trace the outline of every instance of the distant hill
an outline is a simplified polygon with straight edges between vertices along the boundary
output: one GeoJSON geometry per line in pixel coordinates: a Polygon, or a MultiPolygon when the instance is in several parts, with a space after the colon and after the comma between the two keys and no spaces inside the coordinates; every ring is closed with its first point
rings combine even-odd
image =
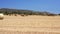
{"type": "MultiPolygon", "coordinates": [[[[15,9],[3,8],[1,8],[0,11],[0,13],[4,13],[6,15],[12,14],[16,14],[21,15],[19,14],[30,15],[37,15],[48,16],[56,16],[57,14],[50,13],[45,11],[45,12],[38,11],[28,10],[27,10],[15,9]]],[[[60,15],[60,14],[59,13],[59,15],[60,15]]]]}

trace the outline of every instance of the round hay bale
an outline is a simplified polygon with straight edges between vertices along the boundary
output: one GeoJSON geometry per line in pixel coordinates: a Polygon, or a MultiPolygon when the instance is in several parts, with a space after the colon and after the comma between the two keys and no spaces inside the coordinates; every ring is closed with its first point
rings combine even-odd
{"type": "Polygon", "coordinates": [[[1,21],[4,17],[4,16],[1,12],[0,14],[0,19],[1,21]]]}
{"type": "Polygon", "coordinates": [[[21,16],[26,16],[23,14],[21,14],[21,16]]]}

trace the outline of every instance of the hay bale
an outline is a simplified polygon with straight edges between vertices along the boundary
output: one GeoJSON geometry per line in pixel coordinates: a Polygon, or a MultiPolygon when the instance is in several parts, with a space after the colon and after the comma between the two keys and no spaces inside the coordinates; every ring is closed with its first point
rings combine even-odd
{"type": "Polygon", "coordinates": [[[0,13],[0,19],[1,21],[4,17],[3,13],[0,13]]]}
{"type": "Polygon", "coordinates": [[[26,16],[23,14],[21,14],[21,16],[26,16]]]}

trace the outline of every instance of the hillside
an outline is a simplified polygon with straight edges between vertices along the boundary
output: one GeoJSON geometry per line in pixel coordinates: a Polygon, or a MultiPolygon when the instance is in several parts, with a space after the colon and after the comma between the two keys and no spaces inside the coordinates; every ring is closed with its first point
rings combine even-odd
{"type": "Polygon", "coordinates": [[[46,11],[41,12],[43,11],[39,11],[27,10],[17,9],[13,9],[5,8],[1,8],[0,11],[0,13],[4,13],[6,15],[13,14],[17,14],[21,15],[19,14],[30,15],[41,15],[45,16],[43,15],[48,16],[56,16],[57,14],[50,13],[46,11]]]}

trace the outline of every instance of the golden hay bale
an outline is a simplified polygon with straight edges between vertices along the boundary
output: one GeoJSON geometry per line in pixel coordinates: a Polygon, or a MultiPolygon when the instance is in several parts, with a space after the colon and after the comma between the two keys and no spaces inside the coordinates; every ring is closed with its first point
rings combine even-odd
{"type": "Polygon", "coordinates": [[[0,15],[0,20],[4,18],[4,16],[1,12],[0,15]]]}

